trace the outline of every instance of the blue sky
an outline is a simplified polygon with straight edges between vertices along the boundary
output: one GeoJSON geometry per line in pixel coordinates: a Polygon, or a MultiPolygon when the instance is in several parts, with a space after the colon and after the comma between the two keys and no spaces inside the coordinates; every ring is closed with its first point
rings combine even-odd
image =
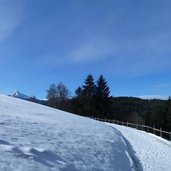
{"type": "Polygon", "coordinates": [[[14,90],[18,90],[28,95],[34,95],[39,98],[46,98],[46,91],[52,83],[57,83],[61,81],[65,84],[73,95],[75,90],[78,86],[83,84],[85,78],[90,72],[96,80],[102,73],[107,80],[111,91],[111,95],[116,96],[165,97],[171,96],[171,70],[170,66],[171,62],[171,0],[145,0],[141,1],[133,0],[54,0],[0,0],[0,92],[3,94],[9,94],[14,90]]]}

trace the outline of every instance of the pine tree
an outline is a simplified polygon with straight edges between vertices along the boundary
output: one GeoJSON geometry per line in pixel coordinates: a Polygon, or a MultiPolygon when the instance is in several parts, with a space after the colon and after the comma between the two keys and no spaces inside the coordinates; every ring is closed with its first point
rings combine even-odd
{"type": "Polygon", "coordinates": [[[109,91],[109,86],[107,85],[107,81],[106,83],[104,76],[103,78],[103,74],[102,76],[101,74],[97,82],[96,95],[97,95],[102,98],[105,99],[109,98],[110,90],[109,91]]]}
{"type": "Polygon", "coordinates": [[[76,95],[75,96],[73,99],[73,108],[74,112],[82,115],[92,115],[94,111],[94,102],[93,104],[95,91],[96,86],[95,85],[93,76],[90,73],[86,78],[84,82],[84,85],[82,87],[78,87],[75,92],[76,95]]]}
{"type": "Polygon", "coordinates": [[[85,115],[84,111],[83,110],[84,105],[83,98],[83,91],[81,87],[78,87],[75,91],[75,95],[72,100],[72,106],[73,112],[78,114],[81,115],[85,115]]]}
{"type": "Polygon", "coordinates": [[[77,98],[81,98],[82,96],[82,92],[83,94],[82,88],[79,86],[75,91],[76,96],[74,97],[77,98]]]}
{"type": "Polygon", "coordinates": [[[105,117],[104,115],[105,115],[109,114],[111,101],[111,98],[109,97],[110,91],[108,86],[107,83],[102,75],[99,78],[97,82],[97,85],[95,84],[93,76],[90,73],[86,78],[82,87],[78,87],[75,92],[76,95],[75,96],[73,99],[73,108],[74,112],[79,114],[92,116],[105,117]]]}
{"type": "Polygon", "coordinates": [[[95,90],[96,86],[95,85],[93,76],[90,74],[89,74],[85,80],[84,82],[83,89],[83,93],[84,97],[89,98],[93,97],[95,93],[95,90]]]}
{"type": "Polygon", "coordinates": [[[166,115],[164,119],[164,126],[166,130],[170,131],[171,129],[171,97],[169,97],[169,99],[167,101],[167,108],[166,115]]]}
{"type": "Polygon", "coordinates": [[[82,102],[84,107],[83,108],[84,113],[90,115],[92,115],[94,112],[94,99],[96,87],[95,85],[93,76],[90,73],[85,80],[84,83],[82,91],[82,102]]]}
{"type": "Polygon", "coordinates": [[[111,99],[109,96],[110,93],[109,86],[108,86],[106,81],[104,77],[102,76],[104,75],[100,75],[99,79],[97,81],[97,85],[95,95],[95,99],[96,105],[95,103],[96,109],[96,114],[100,117],[109,117],[108,115],[110,111],[110,107],[111,99]]]}

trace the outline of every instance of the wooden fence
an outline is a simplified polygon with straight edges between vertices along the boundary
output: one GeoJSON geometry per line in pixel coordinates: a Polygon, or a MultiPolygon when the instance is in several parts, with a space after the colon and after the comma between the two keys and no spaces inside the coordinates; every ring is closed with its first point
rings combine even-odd
{"type": "Polygon", "coordinates": [[[144,125],[141,125],[132,123],[119,121],[115,120],[107,119],[96,118],[90,117],[91,118],[102,122],[106,122],[116,124],[125,126],[138,129],[139,130],[145,131],[149,133],[152,133],[156,135],[171,141],[171,132],[164,131],[160,128],[161,129],[157,129],[157,128],[144,125]]]}

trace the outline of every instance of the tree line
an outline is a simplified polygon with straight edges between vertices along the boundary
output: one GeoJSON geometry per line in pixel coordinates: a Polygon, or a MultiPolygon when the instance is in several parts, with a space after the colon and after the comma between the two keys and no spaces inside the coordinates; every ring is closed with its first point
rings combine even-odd
{"type": "Polygon", "coordinates": [[[112,119],[139,124],[145,124],[150,126],[154,126],[157,128],[161,128],[170,132],[171,128],[171,97],[167,100],[161,100],[157,99],[147,100],[134,97],[116,97],[110,96],[110,89],[108,85],[106,80],[103,75],[100,75],[98,79],[95,81],[93,76],[90,73],[85,79],[83,85],[78,87],[75,91],[75,95],[71,98],[69,91],[65,85],[61,82],[56,85],[52,83],[47,91],[47,105],[55,108],[73,113],[84,116],[96,117],[103,118],[112,119]]]}

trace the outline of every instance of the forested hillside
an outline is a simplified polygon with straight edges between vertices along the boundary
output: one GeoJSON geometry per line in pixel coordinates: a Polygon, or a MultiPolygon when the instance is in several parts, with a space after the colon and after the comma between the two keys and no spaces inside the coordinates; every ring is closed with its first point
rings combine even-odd
{"type": "Polygon", "coordinates": [[[148,100],[138,98],[134,97],[116,97],[110,96],[110,89],[103,75],[101,75],[96,82],[93,77],[90,73],[86,78],[82,86],[79,86],[75,91],[74,97],[69,97],[69,91],[65,85],[61,82],[57,85],[51,84],[47,92],[48,105],[52,107],[56,108],[70,112],[80,115],[86,116],[113,119],[121,121],[130,122],[140,124],[144,124],[158,128],[162,128],[162,129],[170,131],[171,129],[171,99],[165,100],[156,99],[148,100]]]}

